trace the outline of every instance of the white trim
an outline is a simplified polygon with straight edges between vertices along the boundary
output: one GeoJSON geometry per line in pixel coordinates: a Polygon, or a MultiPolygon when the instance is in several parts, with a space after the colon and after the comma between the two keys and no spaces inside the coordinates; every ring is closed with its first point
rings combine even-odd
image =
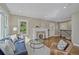
{"type": "Polygon", "coordinates": [[[73,43],[73,45],[79,47],[79,44],[73,43]]]}
{"type": "Polygon", "coordinates": [[[73,45],[79,47],[79,44],[77,44],[72,40],[73,45]]]}
{"type": "Polygon", "coordinates": [[[73,45],[79,47],[79,44],[76,43],[72,40],[73,45]]]}

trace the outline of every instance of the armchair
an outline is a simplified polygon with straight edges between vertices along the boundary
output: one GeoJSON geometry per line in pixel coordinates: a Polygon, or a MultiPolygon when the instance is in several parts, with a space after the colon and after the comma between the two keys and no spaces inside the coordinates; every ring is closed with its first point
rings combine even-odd
{"type": "Polygon", "coordinates": [[[58,49],[57,45],[59,44],[55,42],[54,41],[51,45],[50,50],[50,54],[53,55],[67,55],[71,53],[69,53],[71,49],[73,46],[72,42],[68,40],[63,40],[66,42],[67,42],[68,45],[65,50],[62,50],[58,49]]]}

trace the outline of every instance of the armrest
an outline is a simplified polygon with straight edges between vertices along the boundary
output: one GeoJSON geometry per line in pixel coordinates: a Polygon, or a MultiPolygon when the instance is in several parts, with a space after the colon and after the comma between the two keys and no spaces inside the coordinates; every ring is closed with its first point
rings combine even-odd
{"type": "Polygon", "coordinates": [[[55,50],[55,54],[60,55],[68,55],[68,52],[67,51],[55,50]]]}
{"type": "Polygon", "coordinates": [[[69,45],[65,51],[70,52],[71,48],[72,50],[73,44],[73,43],[67,40],[67,41],[69,45]]]}
{"type": "Polygon", "coordinates": [[[68,55],[70,53],[66,51],[62,51],[58,49],[52,49],[54,50],[50,50],[50,54],[53,55],[51,54],[56,55],[68,55]]]}

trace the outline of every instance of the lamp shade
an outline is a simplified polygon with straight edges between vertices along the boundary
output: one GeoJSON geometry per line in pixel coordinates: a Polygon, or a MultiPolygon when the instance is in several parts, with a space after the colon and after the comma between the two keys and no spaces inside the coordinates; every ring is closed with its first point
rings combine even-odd
{"type": "Polygon", "coordinates": [[[17,31],[17,27],[13,27],[13,30],[14,32],[17,31]]]}

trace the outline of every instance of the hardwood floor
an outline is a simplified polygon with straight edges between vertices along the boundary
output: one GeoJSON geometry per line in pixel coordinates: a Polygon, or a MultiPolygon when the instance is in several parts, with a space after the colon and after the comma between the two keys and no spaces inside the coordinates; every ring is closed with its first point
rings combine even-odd
{"type": "Polygon", "coordinates": [[[54,42],[58,43],[60,39],[60,37],[58,36],[54,36],[44,39],[44,42],[43,42],[46,46],[50,48],[51,44],[54,42]]]}
{"type": "Polygon", "coordinates": [[[75,46],[74,45],[70,52],[71,55],[79,55],[79,47],[75,46]]]}
{"type": "MultiPolygon", "coordinates": [[[[54,41],[55,42],[58,43],[60,39],[60,36],[54,36],[44,39],[44,42],[43,42],[49,49],[51,45],[54,41]]],[[[75,46],[73,46],[72,49],[71,49],[69,54],[72,55],[79,55],[79,47],[75,46]]]]}

